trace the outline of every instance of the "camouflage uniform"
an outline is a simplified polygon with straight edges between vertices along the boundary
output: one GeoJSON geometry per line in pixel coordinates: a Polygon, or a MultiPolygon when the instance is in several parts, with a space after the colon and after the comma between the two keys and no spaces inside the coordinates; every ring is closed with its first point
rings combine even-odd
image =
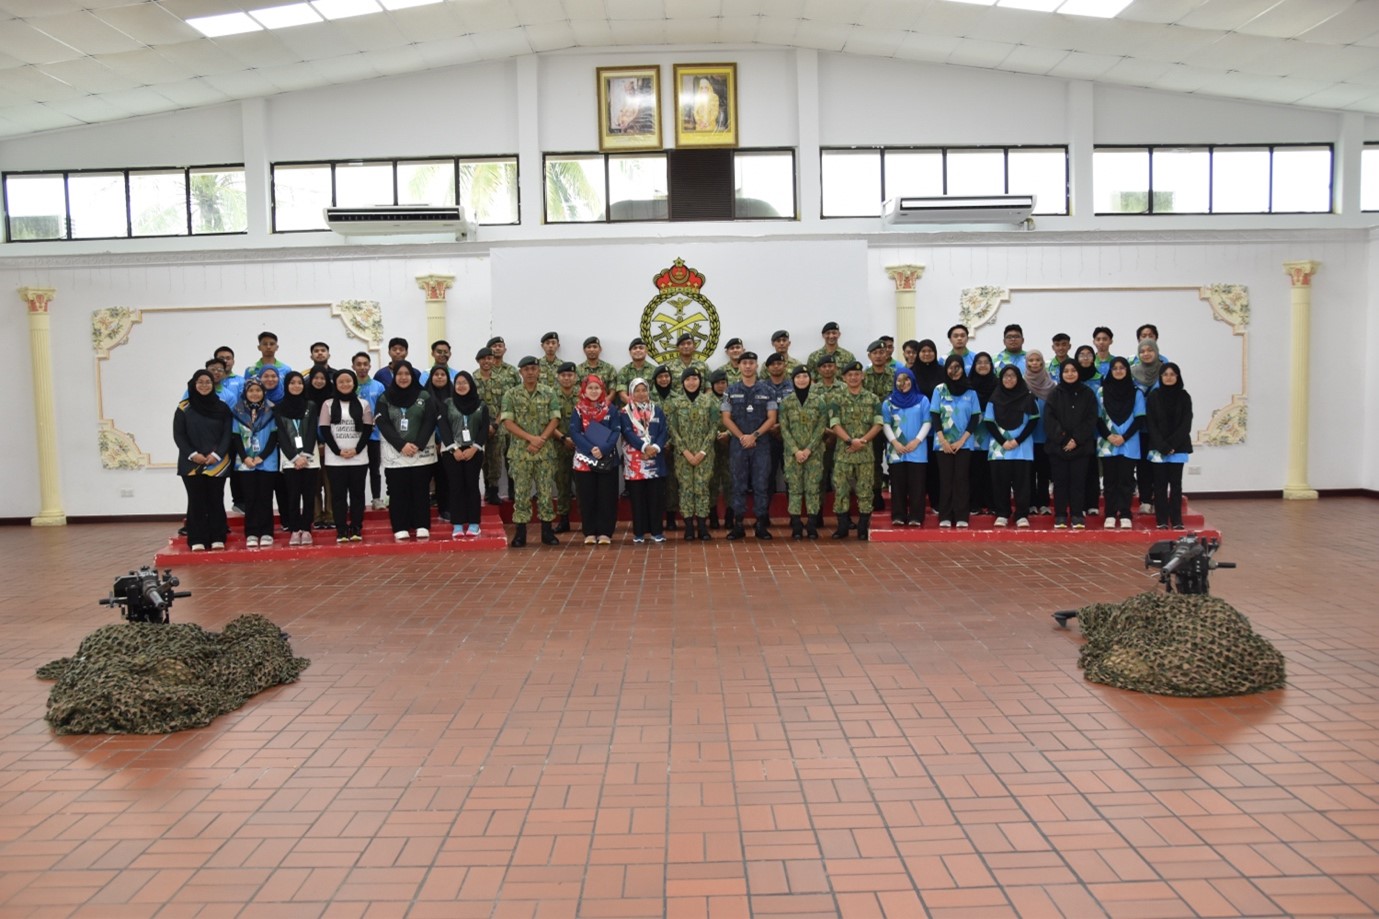
{"type": "MultiPolygon", "coordinates": [[[[633,379],[641,378],[646,380],[649,386],[653,385],[652,380],[657,365],[648,359],[640,369],[634,363],[630,362],[623,366],[616,375],[615,393],[627,393],[633,379]]],[[[613,403],[615,408],[621,408],[621,401],[613,403]]]]}
{"type": "Polygon", "coordinates": [[[827,384],[820,380],[812,384],[811,391],[818,390],[821,396],[830,407],[829,420],[830,418],[829,430],[825,432],[823,458],[823,487],[829,491],[833,490],[833,479],[834,463],[837,441],[836,435],[831,431],[831,419],[841,397],[847,395],[847,386],[839,379],[835,378],[833,384],[827,384]]]}
{"type": "MultiPolygon", "coordinates": [[[[555,446],[548,441],[536,455],[529,452],[527,441],[512,436],[508,447],[507,460],[515,491],[512,522],[518,524],[528,523],[531,518],[530,496],[535,486],[538,518],[545,523],[553,520],[555,446]]],[[[559,402],[553,391],[539,384],[532,393],[521,385],[506,391],[503,397],[501,420],[513,420],[518,427],[531,434],[539,435],[552,418],[559,419],[561,412],[559,402]]]]}
{"type": "Polygon", "coordinates": [[[544,354],[538,359],[538,366],[540,370],[539,384],[553,391],[559,389],[558,368],[567,361],[558,356],[549,361],[544,354]]]}
{"type": "MultiPolygon", "coordinates": [[[[893,390],[896,372],[890,361],[878,374],[874,366],[868,362],[863,372],[863,389],[872,394],[881,402],[887,400],[893,390]]],[[[884,436],[879,436],[871,442],[873,461],[873,496],[876,507],[881,508],[881,494],[885,480],[883,469],[884,452],[887,445],[884,436]]]]}
{"type": "Polygon", "coordinates": [[[679,507],[685,516],[707,518],[710,507],[710,482],[714,474],[716,455],[714,440],[721,422],[719,403],[711,391],[702,392],[692,401],[682,392],[664,402],[663,407],[671,437],[669,454],[675,454],[674,476],[678,481],[679,507]],[[691,465],[682,454],[686,450],[696,453],[702,451],[707,455],[698,465],[691,465]]]}
{"type": "MultiPolygon", "coordinates": [[[[852,453],[841,442],[836,450],[833,474],[835,515],[850,514],[849,496],[856,493],[859,513],[870,514],[873,509],[873,482],[872,453],[869,447],[852,453]]],[[[873,425],[883,423],[879,399],[864,389],[855,395],[846,391],[833,406],[829,426],[840,425],[852,437],[859,438],[865,435],[873,425]]]]}
{"type": "Polygon", "coordinates": [[[570,515],[572,492],[572,480],[574,448],[565,446],[564,440],[568,433],[570,419],[579,396],[578,388],[567,394],[561,389],[557,389],[556,394],[560,410],[560,419],[555,430],[555,465],[554,474],[557,515],[562,517],[570,515]]]}
{"type": "MultiPolygon", "coordinates": [[[[729,360],[716,369],[725,373],[727,380],[730,385],[741,380],[741,372],[736,364],[729,360]]],[[[707,381],[707,375],[703,378],[707,381]]]]}
{"type": "Polygon", "coordinates": [[[698,370],[702,380],[708,381],[711,373],[706,361],[701,360],[696,358],[689,363],[684,363],[678,354],[668,358],[665,364],[670,368],[672,375],[672,387],[678,387],[683,373],[692,367],[698,370]]]}
{"type": "MultiPolygon", "coordinates": [[[[722,495],[725,509],[731,509],[731,484],[729,464],[729,444],[732,438],[722,420],[720,411],[714,440],[713,455],[713,466],[709,481],[709,513],[716,518],[719,499],[722,495]]],[[[719,403],[721,397],[708,392],[715,403],[719,403]]]]}
{"type": "Polygon", "coordinates": [[[781,399],[778,417],[784,441],[788,512],[791,516],[822,513],[821,497],[824,466],[824,435],[834,410],[817,386],[811,386],[803,405],[794,393],[792,385],[792,392],[781,399]],[[797,461],[794,454],[805,449],[812,451],[810,457],[802,464],[797,461]]]}
{"type": "Polygon", "coordinates": [[[500,362],[493,368],[493,374],[501,378],[504,382],[505,388],[511,388],[515,387],[521,383],[520,374],[516,367],[505,362],[500,362]]]}
{"type": "Polygon", "coordinates": [[[495,426],[485,447],[483,461],[483,474],[486,488],[495,492],[499,489],[505,454],[509,439],[509,435],[498,420],[501,414],[504,393],[515,386],[520,385],[520,381],[510,381],[495,369],[487,379],[478,370],[473,374],[478,394],[488,410],[490,419],[494,420],[495,426]]]}
{"type": "MultiPolygon", "coordinates": [[[[679,498],[679,478],[677,470],[678,447],[671,436],[662,455],[666,470],[665,510],[668,515],[680,511],[679,498]]],[[[654,379],[648,378],[649,393],[651,404],[662,407],[662,411],[668,414],[670,401],[674,398],[676,384],[673,378],[671,394],[665,398],[661,397],[654,383],[654,379]]]]}
{"type": "MultiPolygon", "coordinates": [[[[821,379],[818,369],[818,362],[824,355],[828,353],[826,347],[821,347],[810,354],[806,364],[816,383],[821,379]]],[[[841,370],[857,359],[853,354],[839,346],[833,353],[841,377],[841,370]]]]}
{"type": "Polygon", "coordinates": [[[610,399],[615,391],[618,377],[618,370],[610,363],[602,359],[591,365],[587,360],[576,364],[577,383],[575,388],[577,392],[582,385],[584,380],[591,375],[599,377],[610,399]]]}

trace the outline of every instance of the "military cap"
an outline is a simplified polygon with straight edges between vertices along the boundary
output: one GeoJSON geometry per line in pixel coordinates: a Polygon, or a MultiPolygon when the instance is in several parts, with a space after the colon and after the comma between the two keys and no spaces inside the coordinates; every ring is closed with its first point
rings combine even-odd
{"type": "Polygon", "coordinates": [[[781,329],[773,333],[771,337],[771,341],[774,342],[782,339],[786,339],[790,338],[790,334],[787,330],[781,329]]]}
{"type": "Polygon", "coordinates": [[[478,361],[488,357],[493,357],[494,353],[490,347],[484,347],[479,349],[475,356],[475,360],[478,361]]]}
{"type": "Polygon", "coordinates": [[[574,373],[576,372],[576,365],[571,361],[566,361],[557,368],[557,373],[563,373],[567,372],[574,373]]]}
{"type": "Polygon", "coordinates": [[[589,336],[584,341],[582,347],[588,347],[591,345],[601,345],[600,339],[596,336],[589,336]]]}
{"type": "Polygon", "coordinates": [[[765,365],[769,367],[774,364],[784,363],[785,357],[778,352],[773,352],[765,359],[765,365]]]}
{"type": "Polygon", "coordinates": [[[693,342],[696,340],[694,335],[689,332],[685,332],[678,337],[676,342],[677,346],[687,341],[693,342]]]}
{"type": "Polygon", "coordinates": [[[729,339],[725,345],[725,349],[734,347],[735,346],[741,346],[744,344],[742,339],[737,337],[729,339]]]}
{"type": "Polygon", "coordinates": [[[559,341],[558,333],[551,331],[546,333],[541,337],[540,342],[544,344],[547,340],[554,340],[559,341]]]}
{"type": "Polygon", "coordinates": [[[502,336],[492,336],[485,345],[490,348],[496,344],[506,344],[502,336]]]}
{"type": "Polygon", "coordinates": [[[840,331],[839,324],[835,321],[830,321],[825,324],[821,330],[821,334],[833,331],[840,331]]]}
{"type": "Polygon", "coordinates": [[[845,374],[852,371],[863,371],[864,368],[860,362],[854,360],[842,368],[841,372],[845,374]]]}
{"type": "Polygon", "coordinates": [[[518,363],[519,369],[528,366],[533,366],[538,365],[538,360],[535,356],[527,355],[522,357],[518,363]]]}

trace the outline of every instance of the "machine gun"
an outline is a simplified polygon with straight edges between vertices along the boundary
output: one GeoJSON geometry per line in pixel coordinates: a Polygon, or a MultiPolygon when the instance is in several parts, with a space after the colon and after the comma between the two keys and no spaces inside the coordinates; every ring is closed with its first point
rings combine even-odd
{"type": "Polygon", "coordinates": [[[191,592],[174,590],[181,583],[168,568],[160,576],[155,568],[144,566],[137,570],[116,578],[109,596],[98,601],[100,605],[120,607],[122,617],[132,623],[146,623],[165,624],[169,622],[169,612],[174,600],[191,596],[191,592]]]}
{"type": "MultiPolygon", "coordinates": [[[[1175,540],[1157,541],[1150,545],[1145,557],[1145,569],[1158,569],[1158,579],[1168,594],[1209,594],[1209,572],[1218,568],[1236,568],[1236,563],[1216,561],[1214,556],[1220,545],[1220,538],[1213,536],[1200,536],[1195,533],[1189,533],[1175,540]]],[[[1059,626],[1066,627],[1069,619],[1077,617],[1076,611],[1065,610],[1052,613],[1059,626]]]]}

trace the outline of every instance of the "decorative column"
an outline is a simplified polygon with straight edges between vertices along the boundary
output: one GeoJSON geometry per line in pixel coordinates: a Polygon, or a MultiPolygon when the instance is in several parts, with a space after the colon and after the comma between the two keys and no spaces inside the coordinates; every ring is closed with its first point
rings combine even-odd
{"type": "Polygon", "coordinates": [[[447,292],[453,285],[454,275],[429,274],[417,277],[418,286],[426,292],[427,348],[434,341],[448,338],[446,331],[446,316],[447,292]]]}
{"type": "Polygon", "coordinates": [[[40,514],[30,520],[33,526],[61,526],[67,523],[61,500],[55,409],[54,404],[49,305],[55,293],[54,288],[22,287],[17,291],[28,307],[34,408],[40,493],[40,514]]]}
{"type": "Polygon", "coordinates": [[[912,264],[893,265],[886,268],[887,276],[893,280],[895,287],[896,338],[898,342],[914,339],[916,332],[915,316],[916,304],[915,284],[922,276],[926,266],[912,264]]]}
{"type": "Polygon", "coordinates": [[[1319,494],[1308,483],[1310,368],[1310,337],[1311,279],[1320,265],[1316,260],[1286,261],[1284,267],[1291,280],[1291,363],[1289,450],[1288,465],[1283,497],[1292,500],[1316,500],[1319,494]]]}

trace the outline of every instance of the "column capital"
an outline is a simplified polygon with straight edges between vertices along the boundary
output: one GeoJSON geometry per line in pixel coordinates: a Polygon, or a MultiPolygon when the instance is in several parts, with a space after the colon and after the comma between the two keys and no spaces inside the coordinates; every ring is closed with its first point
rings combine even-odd
{"type": "Polygon", "coordinates": [[[886,266],[887,276],[893,280],[897,291],[913,291],[917,281],[923,276],[925,265],[909,264],[886,266]]]}
{"type": "Polygon", "coordinates": [[[419,288],[425,290],[427,301],[445,301],[447,297],[447,292],[453,285],[455,279],[453,275],[430,274],[417,276],[416,280],[419,288]]]}
{"type": "Polygon", "coordinates": [[[49,304],[55,295],[55,288],[37,287],[26,287],[18,288],[19,297],[27,303],[29,313],[48,313],[49,304]]]}
{"type": "Polygon", "coordinates": [[[1321,263],[1314,260],[1298,260],[1296,261],[1287,261],[1283,263],[1285,271],[1289,276],[1293,287],[1310,287],[1311,277],[1315,274],[1321,263]]]}

